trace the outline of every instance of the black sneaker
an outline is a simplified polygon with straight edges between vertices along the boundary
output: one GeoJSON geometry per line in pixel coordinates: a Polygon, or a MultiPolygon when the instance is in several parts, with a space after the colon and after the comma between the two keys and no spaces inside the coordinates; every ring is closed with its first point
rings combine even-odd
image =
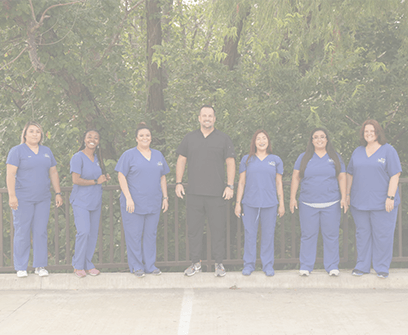
{"type": "Polygon", "coordinates": [[[384,279],[388,278],[389,274],[390,273],[383,272],[379,272],[378,274],[377,272],[377,277],[383,279],[384,279]]]}
{"type": "Polygon", "coordinates": [[[357,269],[353,269],[352,271],[352,275],[355,276],[363,276],[365,273],[362,271],[357,269]]]}

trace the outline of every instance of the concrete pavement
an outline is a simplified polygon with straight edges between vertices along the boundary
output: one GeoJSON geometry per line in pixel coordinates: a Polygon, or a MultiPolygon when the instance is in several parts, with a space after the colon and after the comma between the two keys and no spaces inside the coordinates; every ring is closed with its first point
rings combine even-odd
{"type": "Polygon", "coordinates": [[[389,279],[383,280],[372,274],[358,278],[352,277],[349,270],[343,270],[339,278],[332,278],[322,271],[314,271],[310,277],[299,277],[297,271],[277,271],[274,277],[268,278],[261,272],[254,273],[249,277],[244,277],[238,272],[229,272],[225,278],[215,278],[212,273],[200,273],[188,279],[180,273],[166,273],[158,277],[150,276],[140,279],[128,273],[103,273],[99,276],[76,279],[73,274],[52,274],[44,279],[31,274],[28,278],[19,279],[13,274],[0,274],[0,335],[28,334],[164,334],[201,334],[371,334],[406,334],[408,329],[408,270],[392,270],[389,279]]]}

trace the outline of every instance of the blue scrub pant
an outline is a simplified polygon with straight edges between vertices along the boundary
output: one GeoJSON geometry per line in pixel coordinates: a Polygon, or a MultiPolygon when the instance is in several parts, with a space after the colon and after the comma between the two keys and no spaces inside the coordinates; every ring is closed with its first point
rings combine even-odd
{"type": "Polygon", "coordinates": [[[323,240],[323,262],[325,270],[329,272],[334,269],[338,269],[339,259],[339,230],[341,218],[341,212],[340,203],[337,203],[325,208],[314,208],[299,202],[299,215],[301,230],[301,237],[300,254],[299,258],[300,262],[300,270],[306,270],[311,272],[314,268],[319,230],[320,227],[323,240]]]}
{"type": "Polygon", "coordinates": [[[33,242],[33,267],[45,267],[48,263],[47,234],[47,225],[49,220],[50,206],[50,198],[38,202],[19,200],[18,209],[13,211],[14,237],[14,266],[16,271],[27,270],[30,252],[31,238],[31,232],[32,230],[33,242]]]}
{"type": "Polygon", "coordinates": [[[277,214],[277,206],[266,208],[255,208],[243,204],[243,211],[242,218],[245,230],[245,235],[244,254],[243,258],[244,264],[244,268],[252,272],[255,268],[257,246],[256,246],[259,221],[261,222],[261,245],[260,256],[264,272],[269,271],[273,272],[274,258],[274,236],[277,214]]]}
{"type": "Polygon", "coordinates": [[[150,273],[157,269],[155,265],[156,257],[156,240],[157,228],[160,217],[160,212],[151,214],[142,215],[133,213],[131,214],[126,211],[126,208],[121,206],[121,211],[127,249],[127,255],[129,267],[131,273],[141,269],[146,273],[150,273]]]}
{"type": "Polygon", "coordinates": [[[371,211],[363,211],[351,206],[351,211],[356,227],[356,235],[357,263],[355,268],[366,273],[370,273],[371,261],[374,269],[377,273],[382,272],[389,273],[389,269],[392,259],[394,234],[398,210],[398,205],[390,213],[385,210],[371,211]]]}
{"type": "Polygon", "coordinates": [[[89,270],[95,268],[94,264],[92,262],[92,258],[94,254],[98,236],[99,224],[101,212],[101,204],[97,209],[92,211],[73,205],[73,209],[75,224],[77,231],[75,245],[75,253],[72,259],[72,264],[75,269],[82,270],[89,270]]]}

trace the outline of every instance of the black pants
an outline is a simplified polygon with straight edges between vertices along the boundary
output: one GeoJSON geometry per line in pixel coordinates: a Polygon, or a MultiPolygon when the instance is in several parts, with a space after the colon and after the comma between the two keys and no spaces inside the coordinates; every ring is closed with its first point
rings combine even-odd
{"type": "Polygon", "coordinates": [[[205,214],[208,218],[208,221],[211,232],[211,238],[212,256],[215,260],[216,263],[222,263],[225,256],[225,238],[226,216],[226,207],[227,201],[222,198],[223,197],[193,195],[189,194],[186,201],[187,209],[188,235],[191,261],[194,263],[200,261],[202,255],[203,233],[205,214]]]}

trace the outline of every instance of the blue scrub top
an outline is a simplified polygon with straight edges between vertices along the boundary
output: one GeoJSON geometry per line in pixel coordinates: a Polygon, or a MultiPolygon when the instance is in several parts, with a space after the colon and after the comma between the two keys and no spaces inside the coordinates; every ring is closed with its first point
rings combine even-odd
{"type": "Polygon", "coordinates": [[[12,148],[8,155],[6,163],[18,167],[16,175],[16,180],[15,189],[18,200],[35,201],[42,201],[48,198],[51,198],[49,171],[51,167],[56,166],[56,161],[51,151],[48,147],[40,145],[38,153],[36,154],[24,143],[12,148]]]}
{"type": "MultiPolygon", "coordinates": [[[[390,178],[396,174],[402,171],[401,165],[397,151],[388,143],[381,146],[375,153],[368,157],[364,146],[360,146],[354,150],[347,168],[347,172],[353,176],[353,180],[351,189],[350,200],[352,206],[360,210],[381,210],[385,209],[385,203],[387,196],[390,178]]],[[[396,207],[400,202],[399,193],[397,188],[394,203],[396,207]]]]}
{"type": "MultiPolygon", "coordinates": [[[[123,153],[115,167],[115,171],[120,172],[126,177],[130,193],[135,204],[135,209],[134,213],[142,215],[156,213],[160,211],[162,203],[162,193],[160,180],[162,176],[167,174],[170,170],[161,152],[151,148],[151,157],[150,161],[145,158],[135,146],[123,153]]],[[[121,207],[126,207],[126,199],[122,191],[120,198],[121,207]]]]}
{"type": "Polygon", "coordinates": [[[246,165],[248,155],[244,156],[241,161],[239,171],[241,173],[246,171],[246,180],[243,200],[242,203],[248,206],[256,208],[265,208],[272,207],[278,204],[276,188],[276,173],[283,175],[283,162],[277,155],[270,154],[261,161],[256,155],[252,157],[246,165]]]}
{"type": "MultiPolygon", "coordinates": [[[[326,203],[340,200],[341,196],[334,162],[327,153],[321,158],[315,153],[314,154],[307,164],[304,174],[304,176],[301,180],[301,187],[299,201],[309,203],[326,203]]],[[[300,170],[301,161],[305,153],[300,154],[295,163],[294,170],[300,170]]],[[[340,172],[346,172],[345,165],[340,155],[337,153],[339,158],[341,167],[340,172]]]]}
{"type": "MultiPolygon", "coordinates": [[[[70,197],[70,204],[89,210],[96,210],[102,201],[102,184],[82,186],[74,184],[70,197]]],[[[81,178],[88,180],[93,180],[97,179],[103,174],[96,154],[94,157],[94,163],[81,150],[71,157],[70,166],[70,174],[75,173],[79,174],[81,178]]]]}

